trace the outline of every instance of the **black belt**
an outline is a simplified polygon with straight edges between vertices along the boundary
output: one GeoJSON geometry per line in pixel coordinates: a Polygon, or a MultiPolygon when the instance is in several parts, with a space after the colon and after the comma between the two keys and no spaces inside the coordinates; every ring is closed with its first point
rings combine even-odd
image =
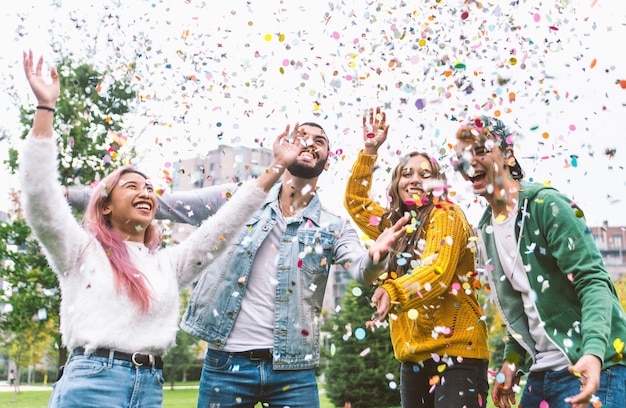
{"type": "Polygon", "coordinates": [[[232,356],[243,357],[247,358],[252,361],[269,361],[273,360],[273,356],[272,349],[256,349],[240,352],[234,352],[230,353],[232,356]]]}
{"type": "MultiPolygon", "coordinates": [[[[150,354],[132,353],[127,353],[118,351],[114,351],[113,356],[114,359],[122,360],[132,362],[136,367],[145,368],[151,368],[153,364],[156,369],[163,369],[163,361],[161,357],[150,354]]],[[[110,357],[110,349],[99,348],[88,354],[100,357],[110,357]]],[[[79,355],[85,355],[85,348],[80,347],[73,350],[72,354],[79,355]]]]}

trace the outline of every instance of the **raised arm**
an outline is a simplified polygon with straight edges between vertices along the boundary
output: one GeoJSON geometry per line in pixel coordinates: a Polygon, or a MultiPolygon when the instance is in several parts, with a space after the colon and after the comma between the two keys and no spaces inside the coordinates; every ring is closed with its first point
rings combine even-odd
{"type": "Polygon", "coordinates": [[[43,57],[40,57],[35,67],[33,60],[33,54],[31,49],[28,53],[23,52],[23,64],[26,77],[33,92],[37,100],[37,105],[32,126],[31,136],[39,138],[51,138],[53,133],[53,120],[56,102],[60,93],[60,82],[55,66],[50,69],[51,82],[46,81],[42,72],[43,62],[43,57]]]}
{"type": "Polygon", "coordinates": [[[371,238],[376,239],[381,233],[377,223],[382,223],[383,228],[389,226],[389,221],[381,219],[385,208],[370,198],[370,193],[372,181],[372,169],[376,161],[378,150],[386,140],[389,127],[386,123],[386,114],[377,108],[369,110],[369,115],[363,116],[362,134],[363,138],[363,148],[360,152],[353,166],[347,182],[344,198],[344,205],[349,214],[358,227],[371,238]]]}
{"type": "MultiPolygon", "coordinates": [[[[219,208],[227,201],[227,197],[233,194],[238,189],[235,183],[214,186],[188,191],[179,191],[157,196],[158,203],[156,219],[166,219],[198,226],[205,220],[216,213],[219,208]]],[[[289,132],[289,124],[284,131],[278,136],[273,144],[274,158],[264,173],[257,178],[258,187],[268,191],[271,187],[282,175],[289,164],[295,160],[300,150],[299,140],[289,140],[287,136],[289,132]]],[[[92,191],[87,187],[71,187],[66,190],[67,199],[72,207],[84,211],[92,191]]]]}
{"type": "Polygon", "coordinates": [[[23,53],[23,64],[27,80],[37,100],[37,105],[31,130],[21,152],[19,171],[25,217],[37,238],[45,249],[51,266],[61,277],[71,270],[81,248],[88,240],[87,235],[78,224],[64,198],[61,185],[58,181],[56,144],[53,138],[53,120],[54,108],[60,92],[59,79],[55,67],[50,70],[51,82],[45,79],[42,71],[43,59],[39,59],[35,66],[33,62],[33,52],[23,53]]]}
{"type": "Polygon", "coordinates": [[[230,241],[252,216],[264,203],[268,192],[290,164],[294,162],[301,150],[298,141],[290,141],[286,139],[289,128],[287,125],[286,131],[279,135],[276,139],[273,146],[274,160],[265,172],[256,179],[245,182],[239,190],[215,214],[204,221],[200,227],[189,236],[176,248],[171,251],[179,253],[180,263],[177,267],[179,284],[185,285],[193,281],[198,275],[204,271],[208,263],[227,249],[230,241]]]}

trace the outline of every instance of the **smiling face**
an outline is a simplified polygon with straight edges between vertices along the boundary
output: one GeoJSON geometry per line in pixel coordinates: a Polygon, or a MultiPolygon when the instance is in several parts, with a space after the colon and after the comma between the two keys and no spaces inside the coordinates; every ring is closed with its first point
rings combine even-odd
{"type": "Polygon", "coordinates": [[[327,137],[322,129],[318,127],[310,125],[304,125],[299,127],[299,133],[298,140],[303,147],[296,161],[289,166],[288,170],[293,176],[305,179],[312,179],[317,177],[325,170],[329,167],[328,156],[328,152],[329,146],[327,137]]]}
{"type": "Polygon", "coordinates": [[[421,205],[422,198],[426,196],[426,189],[424,185],[433,177],[433,173],[430,161],[422,155],[416,155],[409,158],[402,168],[398,185],[398,193],[402,202],[411,207],[416,205],[421,205]]]}
{"type": "Polygon", "coordinates": [[[104,204],[103,213],[107,218],[111,228],[117,231],[125,238],[129,240],[143,242],[144,234],[147,227],[151,224],[155,217],[157,201],[156,196],[151,181],[147,179],[139,173],[130,171],[121,176],[117,184],[113,186],[108,198],[104,204]]]}
{"type": "Polygon", "coordinates": [[[512,149],[505,149],[504,151],[499,147],[494,139],[474,129],[464,129],[465,135],[458,139],[456,150],[456,159],[455,166],[456,170],[460,172],[464,179],[470,181],[474,192],[490,200],[505,187],[505,183],[512,178],[507,170],[505,153],[512,155],[512,149]]]}
{"type": "Polygon", "coordinates": [[[432,202],[435,197],[441,198],[445,198],[447,186],[446,178],[438,163],[430,158],[427,154],[419,152],[412,152],[401,159],[401,162],[394,168],[388,191],[390,198],[390,207],[394,214],[400,213],[417,208],[432,202]]]}

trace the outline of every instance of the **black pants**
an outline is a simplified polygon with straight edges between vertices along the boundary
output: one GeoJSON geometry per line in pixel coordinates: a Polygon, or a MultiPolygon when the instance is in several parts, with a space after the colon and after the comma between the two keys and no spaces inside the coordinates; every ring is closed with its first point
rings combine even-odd
{"type": "Polygon", "coordinates": [[[455,357],[446,357],[437,362],[430,359],[421,363],[403,362],[401,366],[401,399],[403,408],[456,408],[460,407],[475,408],[486,408],[489,389],[488,378],[488,360],[474,359],[463,359],[455,357]]]}

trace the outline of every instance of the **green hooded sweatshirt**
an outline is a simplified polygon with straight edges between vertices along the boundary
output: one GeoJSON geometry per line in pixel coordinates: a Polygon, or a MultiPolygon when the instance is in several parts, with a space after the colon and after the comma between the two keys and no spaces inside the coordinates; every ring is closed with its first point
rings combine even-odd
{"type": "MultiPolygon", "coordinates": [[[[618,364],[626,365],[626,360],[623,353],[623,345],[626,340],[626,314],[620,303],[614,286],[593,237],[586,224],[582,211],[569,199],[555,189],[541,184],[521,181],[516,226],[519,253],[530,283],[534,304],[547,335],[556,346],[565,353],[572,364],[585,354],[595,355],[603,361],[603,368],[618,364]]],[[[530,333],[520,294],[514,290],[504,273],[498,256],[492,225],[492,209],[488,206],[479,223],[487,273],[490,282],[492,297],[509,331],[505,346],[505,357],[508,361],[519,363],[523,371],[527,370],[536,356],[535,345],[530,333]]]]}

